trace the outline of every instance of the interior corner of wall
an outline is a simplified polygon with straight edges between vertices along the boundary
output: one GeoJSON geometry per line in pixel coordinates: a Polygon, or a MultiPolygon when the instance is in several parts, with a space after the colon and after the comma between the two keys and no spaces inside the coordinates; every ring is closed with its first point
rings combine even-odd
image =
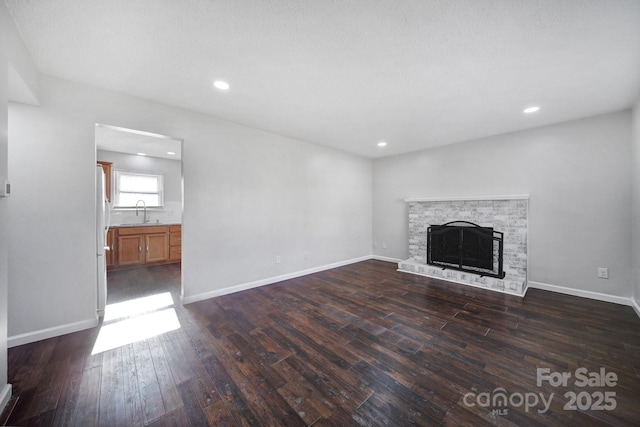
{"type": "Polygon", "coordinates": [[[631,299],[631,304],[637,315],[640,317],[640,301],[639,303],[640,296],[638,295],[638,291],[636,287],[636,290],[632,296],[631,299]]]}
{"type": "Polygon", "coordinates": [[[28,79],[24,78],[16,69],[10,61],[8,68],[8,77],[9,99],[11,101],[29,105],[40,106],[39,95],[40,88],[38,76],[28,79]]]}
{"type": "Polygon", "coordinates": [[[0,413],[3,413],[2,412],[11,398],[12,396],[12,385],[10,384],[5,384],[0,391],[0,413]]]}

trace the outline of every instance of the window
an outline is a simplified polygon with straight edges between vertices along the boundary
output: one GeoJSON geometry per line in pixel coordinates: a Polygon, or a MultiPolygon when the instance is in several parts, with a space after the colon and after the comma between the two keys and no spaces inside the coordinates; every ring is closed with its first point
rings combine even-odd
{"type": "Polygon", "coordinates": [[[116,170],[114,175],[115,183],[115,193],[114,208],[134,208],[140,200],[144,201],[146,207],[163,207],[163,200],[164,184],[163,175],[142,173],[130,172],[120,170],[116,170]]]}

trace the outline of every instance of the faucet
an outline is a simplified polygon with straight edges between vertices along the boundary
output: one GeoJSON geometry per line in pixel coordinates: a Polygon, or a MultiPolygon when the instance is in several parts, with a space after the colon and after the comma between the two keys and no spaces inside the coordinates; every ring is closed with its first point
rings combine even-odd
{"type": "Polygon", "coordinates": [[[144,224],[148,223],[149,219],[147,216],[147,214],[146,203],[143,201],[145,200],[138,200],[136,203],[136,216],[140,215],[139,214],[138,209],[138,205],[141,201],[143,205],[143,224],[144,224]]]}

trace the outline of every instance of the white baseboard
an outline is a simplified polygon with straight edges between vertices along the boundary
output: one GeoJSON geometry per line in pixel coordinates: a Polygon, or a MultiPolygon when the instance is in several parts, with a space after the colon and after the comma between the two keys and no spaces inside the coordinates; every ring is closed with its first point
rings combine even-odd
{"type": "Polygon", "coordinates": [[[640,305],[636,299],[635,298],[631,298],[631,300],[632,304],[631,304],[635,311],[638,316],[640,317],[640,305]]]}
{"type": "Polygon", "coordinates": [[[254,288],[292,279],[327,270],[372,259],[372,255],[361,257],[312,268],[295,272],[247,283],[232,286],[182,298],[182,304],[188,304],[208,299],[233,293],[254,288]]]}
{"type": "MultiPolygon", "coordinates": [[[[347,265],[372,259],[391,260],[369,255],[361,257],[334,263],[309,269],[278,276],[247,283],[192,296],[182,298],[182,303],[187,304],[211,298],[241,291],[282,281],[304,276],[310,274],[335,268],[347,265]]],[[[92,328],[98,326],[98,318],[87,320],[49,328],[8,337],[8,347],[10,348],[82,330],[92,328]]]]}
{"type": "Polygon", "coordinates": [[[6,384],[0,392],[0,415],[3,412],[7,404],[11,398],[12,396],[12,385],[10,384],[6,384]]]}
{"type": "Polygon", "coordinates": [[[58,336],[91,328],[98,326],[98,318],[94,319],[90,319],[53,327],[26,333],[8,337],[8,347],[10,348],[58,336]]]}
{"type": "Polygon", "coordinates": [[[370,259],[374,259],[376,260],[390,262],[394,263],[398,263],[402,261],[402,259],[393,258],[389,257],[386,257],[378,255],[372,255],[370,259]]]}
{"type": "Polygon", "coordinates": [[[635,309],[636,313],[640,316],[640,308],[632,298],[616,296],[602,293],[571,288],[555,285],[532,281],[529,281],[529,284],[528,288],[532,288],[550,291],[565,294],[582,297],[607,302],[615,303],[624,305],[631,306],[635,309]]]}

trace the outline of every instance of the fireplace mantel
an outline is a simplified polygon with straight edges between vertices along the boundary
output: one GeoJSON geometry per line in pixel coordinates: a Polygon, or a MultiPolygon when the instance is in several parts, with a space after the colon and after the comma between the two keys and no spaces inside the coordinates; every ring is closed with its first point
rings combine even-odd
{"type": "Polygon", "coordinates": [[[480,196],[458,197],[439,197],[417,198],[405,198],[403,202],[421,202],[444,201],[477,201],[510,200],[529,200],[530,196],[529,194],[523,194],[519,195],[509,195],[487,196],[480,196]]]}

